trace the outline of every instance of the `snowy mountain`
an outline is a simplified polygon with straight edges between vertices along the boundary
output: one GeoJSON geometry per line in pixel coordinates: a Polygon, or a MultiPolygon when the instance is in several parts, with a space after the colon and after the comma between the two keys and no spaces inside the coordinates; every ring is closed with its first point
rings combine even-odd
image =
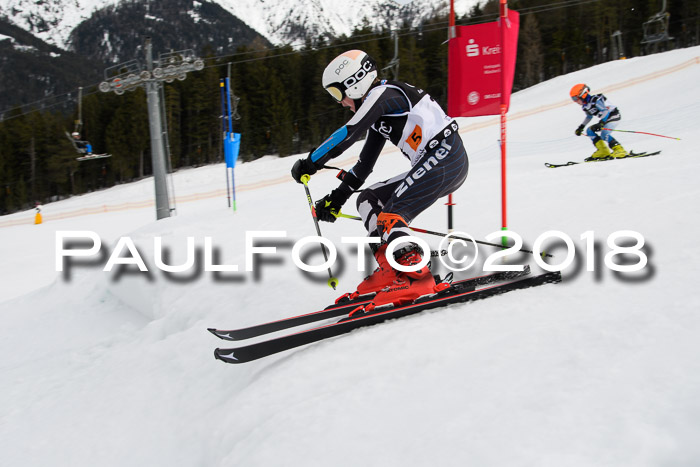
{"type": "MultiPolygon", "coordinates": [[[[449,0],[414,0],[404,5],[401,10],[401,17],[413,28],[417,27],[424,22],[436,17],[446,17],[449,13],[450,4],[449,0]]],[[[472,8],[478,4],[484,4],[486,0],[455,0],[455,13],[458,18],[468,14],[472,8]]]]}
{"type": "Polygon", "coordinates": [[[4,16],[0,15],[0,109],[4,110],[10,107],[73,91],[78,84],[94,83],[102,79],[105,65],[123,62],[143,55],[144,36],[151,36],[155,54],[191,48],[197,51],[221,55],[235,51],[238,47],[256,44],[262,47],[271,45],[256,32],[217,4],[192,0],[156,0],[113,3],[82,3],[78,1],[62,4],[47,2],[24,3],[12,1],[10,6],[0,4],[4,16]],[[70,42],[70,50],[59,48],[56,43],[63,45],[70,42]]]}
{"type": "Polygon", "coordinates": [[[225,8],[272,42],[279,44],[285,43],[302,44],[306,38],[313,39],[324,37],[336,37],[350,34],[354,28],[361,25],[366,20],[371,27],[384,27],[396,24],[401,7],[392,0],[359,0],[349,3],[343,0],[304,0],[292,2],[256,0],[216,0],[225,8]]]}
{"type": "MultiPolygon", "coordinates": [[[[402,27],[406,24],[412,27],[417,27],[423,22],[434,17],[447,15],[449,11],[449,0],[415,0],[401,5],[392,0],[359,0],[349,3],[345,0],[303,0],[292,4],[282,1],[278,3],[261,0],[216,0],[225,8],[248,24],[273,43],[286,44],[303,44],[304,39],[324,36],[337,37],[343,35],[349,36],[355,28],[367,25],[374,29],[381,28],[393,29],[402,27]]],[[[455,0],[455,12],[459,16],[467,14],[472,7],[485,0],[455,0]]]]}
{"type": "Polygon", "coordinates": [[[48,44],[25,30],[8,22],[0,16],[0,109],[4,110],[10,106],[59,95],[74,90],[77,83],[97,81],[102,77],[101,69],[96,69],[93,62],[78,54],[73,53],[48,44]]]}
{"type": "MultiPolygon", "coordinates": [[[[323,36],[349,35],[354,28],[367,24],[372,28],[399,27],[406,21],[413,26],[437,14],[445,14],[450,10],[448,1],[415,0],[405,5],[400,5],[392,0],[358,0],[349,4],[344,0],[300,0],[293,2],[282,0],[212,0],[241,20],[271,42],[277,44],[297,43],[323,36]]],[[[73,30],[99,10],[123,3],[134,3],[124,0],[0,0],[0,15],[5,16],[13,23],[34,34],[48,43],[68,50],[71,46],[70,37],[73,30]]],[[[457,15],[462,15],[481,0],[456,0],[457,15]]],[[[195,3],[210,3],[204,1],[195,3]]]]}
{"type": "Polygon", "coordinates": [[[145,35],[151,37],[154,50],[159,52],[186,49],[192,49],[199,53],[203,51],[220,55],[233,52],[239,47],[257,43],[261,46],[271,45],[250,27],[215,3],[192,0],[152,0],[148,2],[123,2],[98,10],[72,30],[69,40],[71,50],[78,54],[103,63],[118,63],[139,55],[142,48],[145,35]]]}
{"type": "MultiPolygon", "coordinates": [[[[35,226],[33,210],[0,217],[0,464],[14,467],[123,466],[176,467],[204,466],[405,467],[542,467],[688,467],[700,465],[700,298],[696,282],[700,274],[697,207],[699,203],[700,94],[692,91],[700,80],[700,46],[607,63],[553,79],[513,94],[508,119],[508,169],[509,227],[529,242],[555,229],[573,240],[574,261],[563,269],[564,282],[414,315],[236,367],[213,359],[213,348],[226,343],[211,336],[206,327],[240,327],[305,313],[328,305],[341,293],[326,286],[324,273],[305,275],[291,262],[292,243],[315,233],[304,191],[288,174],[296,158],[267,157],[236,166],[237,212],[227,206],[225,169],[222,164],[178,171],[172,178],[178,216],[155,221],[153,178],[44,205],[44,223],[35,226]],[[543,162],[583,161],[594,149],[587,138],[573,135],[584,114],[567,96],[571,85],[582,82],[607,95],[623,112],[619,129],[673,136],[681,140],[623,132],[617,138],[627,150],[662,150],[658,156],[548,169],[543,162]],[[180,274],[166,274],[154,267],[155,238],[161,239],[167,265],[185,264],[188,238],[193,236],[201,262],[203,238],[211,236],[219,265],[239,265],[240,273],[211,273],[198,266],[180,274]],[[610,235],[629,229],[643,235],[648,262],[639,273],[616,273],[607,266],[610,235]],[[100,255],[79,259],[63,272],[56,272],[56,234],[60,231],[92,231],[101,239],[100,255]],[[254,272],[246,272],[245,234],[251,231],[286,231],[286,237],[263,242],[278,251],[264,255],[254,272]],[[150,269],[142,273],[135,264],[117,265],[112,273],[103,271],[107,259],[129,237],[150,269]],[[663,99],[641,99],[662,91],[663,99]]],[[[498,116],[458,119],[470,160],[469,177],[455,195],[455,228],[481,239],[500,228],[500,129],[498,116]]],[[[349,292],[362,278],[353,251],[342,248],[341,237],[365,235],[361,223],[342,220],[320,228],[346,258],[339,289],[349,292]]],[[[408,167],[405,158],[387,144],[368,183],[383,180],[408,167]]],[[[445,206],[440,201],[416,218],[413,226],[441,230],[446,224],[445,206]]],[[[308,186],[316,199],[339,184],[333,170],[314,174],[308,186]]],[[[333,162],[349,168],[361,150],[357,144],[333,162]]],[[[563,242],[550,251],[560,265],[568,255],[563,242]]],[[[354,198],[343,210],[354,214],[354,198]]],[[[439,239],[423,237],[433,248],[439,239]]],[[[623,260],[638,261],[633,252],[623,260]]],[[[125,261],[134,256],[122,249],[125,261]]]]}
{"type": "Polygon", "coordinates": [[[68,39],[72,30],[98,10],[120,2],[117,0],[41,0],[37,1],[25,0],[0,0],[0,14],[16,25],[28,31],[48,43],[68,50],[68,39]]]}

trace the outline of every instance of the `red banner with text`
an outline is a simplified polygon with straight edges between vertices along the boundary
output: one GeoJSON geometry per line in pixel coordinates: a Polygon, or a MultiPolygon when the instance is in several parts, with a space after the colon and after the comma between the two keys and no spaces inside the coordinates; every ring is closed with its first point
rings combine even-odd
{"type": "Polygon", "coordinates": [[[502,69],[502,54],[500,21],[473,25],[456,27],[456,37],[450,39],[449,44],[448,88],[448,114],[453,117],[467,117],[500,114],[501,94],[501,73],[505,73],[505,103],[508,108],[512,88],[517,52],[517,45],[519,26],[519,12],[509,10],[506,22],[506,44],[502,69]]]}

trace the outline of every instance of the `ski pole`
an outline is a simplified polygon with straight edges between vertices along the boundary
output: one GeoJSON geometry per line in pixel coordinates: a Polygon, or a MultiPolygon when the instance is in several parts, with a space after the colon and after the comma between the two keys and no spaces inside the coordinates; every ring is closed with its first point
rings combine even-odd
{"type": "Polygon", "coordinates": [[[615,129],[607,128],[602,128],[602,130],[613,131],[623,132],[630,133],[642,134],[654,136],[661,137],[678,140],[682,140],[679,138],[651,133],[638,131],[624,130],[615,129]]]}
{"type": "MultiPolygon", "coordinates": [[[[435,236],[446,237],[448,234],[432,231],[420,228],[408,226],[410,230],[417,232],[435,236]]],[[[341,212],[336,213],[336,217],[340,217],[355,220],[362,220],[361,217],[349,215],[345,214],[341,212]]],[[[474,242],[484,245],[490,246],[502,249],[503,245],[478,240],[474,240],[474,242]]],[[[471,239],[466,238],[450,234],[451,238],[453,238],[465,241],[471,241],[471,239]]],[[[520,249],[519,251],[527,253],[534,254],[532,250],[520,249]]],[[[553,255],[542,252],[540,256],[547,257],[553,257],[553,255]]]]}
{"type": "MultiPolygon", "coordinates": [[[[307,198],[308,203],[310,208],[312,217],[316,230],[318,236],[322,238],[314,205],[308,186],[308,181],[310,180],[310,176],[306,174],[303,174],[300,180],[304,186],[307,198]]],[[[327,283],[331,287],[335,290],[338,283],[338,279],[333,276],[332,272],[330,267],[328,267],[329,279],[327,283]]],[[[328,262],[328,253],[324,244],[321,244],[321,247],[325,261],[328,262]]]]}

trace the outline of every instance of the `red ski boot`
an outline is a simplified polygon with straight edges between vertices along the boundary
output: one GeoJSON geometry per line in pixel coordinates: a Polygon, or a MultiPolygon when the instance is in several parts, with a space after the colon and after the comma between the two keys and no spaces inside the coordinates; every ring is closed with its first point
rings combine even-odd
{"type": "Polygon", "coordinates": [[[377,292],[390,285],[398,278],[397,272],[390,266],[386,257],[386,252],[387,244],[382,244],[374,254],[376,260],[379,266],[373,273],[368,276],[358,285],[356,294],[360,295],[377,292]]]}
{"type": "MultiPolygon", "coordinates": [[[[420,263],[422,259],[421,249],[417,246],[413,244],[409,245],[395,252],[394,255],[397,263],[403,266],[413,266],[420,263]]],[[[413,279],[421,279],[426,276],[430,276],[430,270],[427,265],[417,270],[409,272],[401,272],[397,274],[409,277],[413,279]]]]}
{"type": "Polygon", "coordinates": [[[436,283],[434,277],[430,274],[425,275],[421,278],[415,279],[403,274],[390,286],[377,293],[371,303],[365,306],[365,311],[370,311],[378,306],[389,304],[393,304],[397,306],[411,303],[421,296],[436,293],[436,283]]]}
{"type": "MultiPolygon", "coordinates": [[[[398,305],[410,303],[421,296],[429,294],[436,293],[436,282],[430,271],[429,266],[425,266],[416,271],[397,273],[398,277],[390,286],[378,292],[370,305],[371,308],[391,303],[398,305]]],[[[396,262],[403,266],[412,266],[418,264],[422,261],[422,256],[418,247],[410,245],[396,252],[396,262]]]]}
{"type": "MultiPolygon", "coordinates": [[[[361,295],[372,293],[378,293],[388,287],[394,287],[397,281],[401,281],[402,287],[408,280],[411,284],[411,287],[418,287],[422,286],[420,295],[434,292],[422,292],[430,281],[432,281],[432,286],[435,286],[435,282],[427,265],[416,271],[408,272],[400,272],[391,267],[386,257],[386,252],[387,244],[382,244],[375,254],[375,258],[378,262],[379,266],[371,275],[365,278],[363,282],[358,285],[356,292],[346,294],[337,299],[336,304],[346,298],[352,300],[356,299],[361,295]],[[424,281],[425,277],[431,280],[429,281],[424,281]]],[[[394,253],[395,257],[397,263],[404,266],[410,266],[421,263],[422,259],[419,248],[414,245],[410,245],[399,250],[394,253]]]]}

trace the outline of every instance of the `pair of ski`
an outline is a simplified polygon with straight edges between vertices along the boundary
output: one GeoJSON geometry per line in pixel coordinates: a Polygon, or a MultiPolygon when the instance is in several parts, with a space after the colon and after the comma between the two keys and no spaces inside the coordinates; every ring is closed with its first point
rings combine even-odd
{"type": "MultiPolygon", "coordinates": [[[[596,159],[586,159],[583,163],[594,162],[601,162],[613,160],[620,160],[625,159],[647,157],[657,155],[661,153],[661,151],[651,152],[646,152],[636,153],[630,150],[630,153],[623,157],[614,158],[612,157],[608,157],[596,159]]],[[[583,162],[578,162],[570,161],[563,164],[553,164],[545,162],[545,166],[549,168],[555,168],[576,165],[583,162]]]]}
{"type": "Polygon", "coordinates": [[[95,159],[106,158],[111,157],[111,154],[89,154],[84,156],[78,157],[75,159],[78,161],[85,161],[95,159]]]}
{"type": "Polygon", "coordinates": [[[524,271],[504,271],[454,282],[448,288],[437,293],[422,297],[410,304],[393,307],[379,307],[368,313],[356,310],[370,303],[372,296],[363,296],[353,300],[345,299],[320,311],[234,330],[220,330],[211,328],[207,329],[221,339],[236,341],[260,336],[306,324],[342,317],[339,321],[275,338],[233,348],[216,348],[214,357],[228,363],[244,363],[325,339],[341,335],[362,327],[373,325],[391,319],[400,318],[434,308],[481,299],[512,291],[561,281],[561,272],[552,272],[531,276],[529,266],[525,266],[524,271]],[[487,286],[477,290],[476,286],[487,286]]]}

